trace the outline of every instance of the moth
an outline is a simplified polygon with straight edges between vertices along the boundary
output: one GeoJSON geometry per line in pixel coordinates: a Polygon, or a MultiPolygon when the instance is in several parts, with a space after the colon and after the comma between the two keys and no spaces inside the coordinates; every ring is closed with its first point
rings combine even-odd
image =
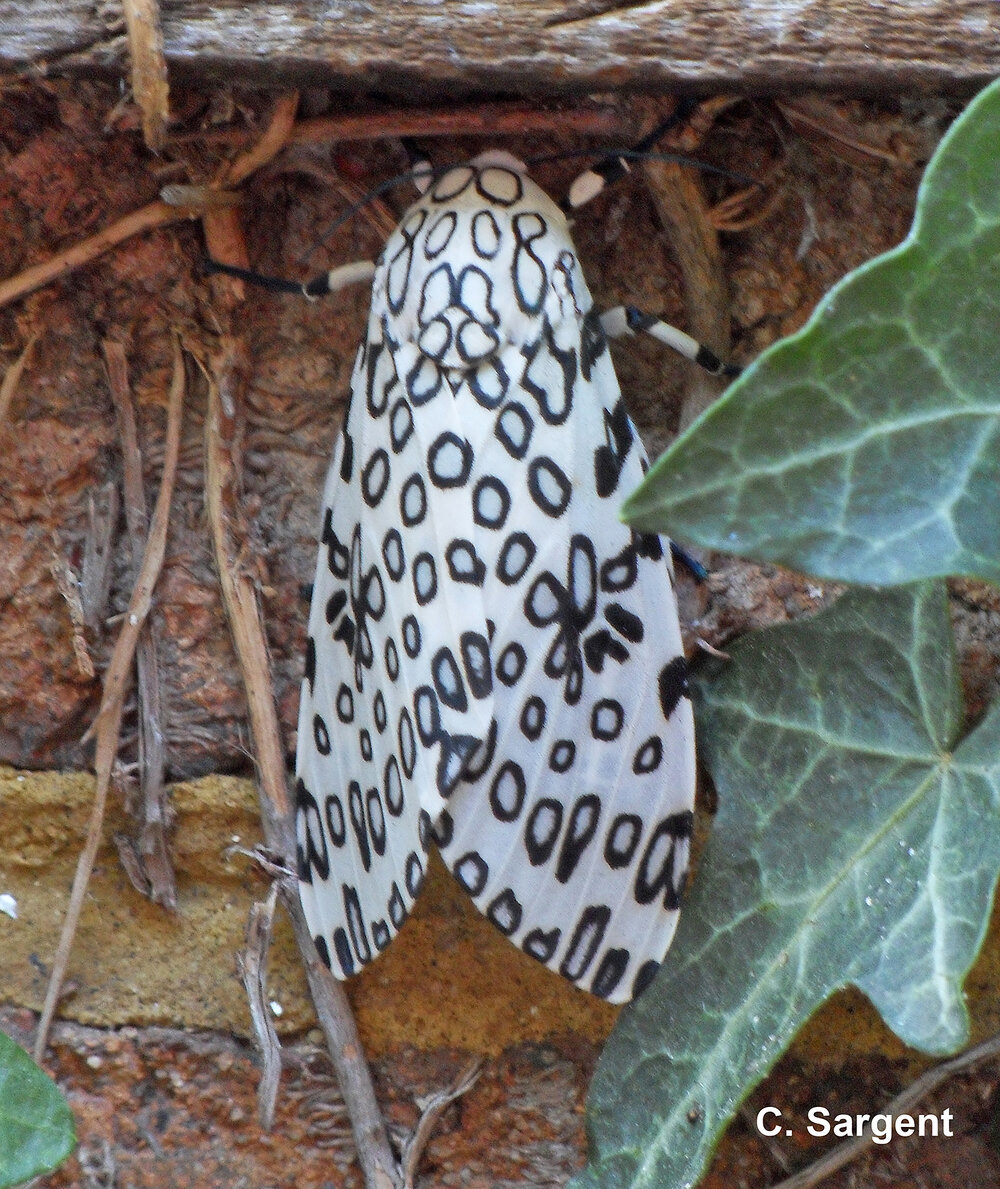
{"type": "Polygon", "coordinates": [[[646,455],[625,409],[607,346],[608,336],[646,328],[711,367],[712,358],[684,335],[632,310],[595,311],[562,211],[508,154],[488,153],[429,182],[374,262],[334,270],[324,289],[371,277],[371,313],[353,370],[349,405],[326,483],[298,727],[296,798],[299,889],[302,905],[319,954],[338,978],[353,975],[385,949],[404,923],[424,879],[431,843],[476,905],[512,943],[583,989],[613,1002],[628,1001],[647,985],[671,942],[688,865],[695,777],[694,733],[668,543],[621,524],[618,506],[643,476],[646,455]]]}

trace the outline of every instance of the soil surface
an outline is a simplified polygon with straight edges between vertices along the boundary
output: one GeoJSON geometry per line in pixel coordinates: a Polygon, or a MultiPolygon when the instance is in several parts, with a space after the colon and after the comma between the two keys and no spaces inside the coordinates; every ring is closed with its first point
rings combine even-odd
{"type": "MultiPolygon", "coordinates": [[[[77,1122],[80,1149],[58,1172],[35,1183],[51,1189],[201,1189],[208,1185],[246,1189],[359,1189],[362,1184],[343,1104],[326,1054],[308,1039],[288,1047],[274,1127],[266,1134],[256,1120],[254,1060],[245,1046],[224,1035],[129,1027],[112,1031],[67,1024],[58,1026],[48,1067],[66,1091],[77,1122]]],[[[515,1046],[487,1063],[474,1087],[445,1111],[427,1144],[420,1167],[420,1185],[478,1189],[559,1188],[585,1162],[584,1100],[598,1048],[576,1037],[557,1043],[515,1046]]],[[[832,1143],[806,1134],[807,1110],[820,1105],[834,1115],[872,1112],[889,1100],[909,1079],[907,1064],[873,1056],[851,1059],[836,1069],[788,1057],[759,1088],[730,1128],[701,1189],[764,1189],[817,1159],[832,1143]],[[753,1124],[759,1110],[777,1105],[794,1136],[763,1140],[753,1124]]],[[[1000,1182],[997,1124],[1000,1072],[996,1066],[959,1077],[919,1106],[922,1114],[953,1112],[952,1137],[898,1139],[870,1151],[823,1182],[827,1189],[990,1189],[1000,1182]]],[[[374,1065],[379,1100],[395,1137],[402,1143],[417,1124],[421,1099],[450,1085],[468,1062],[468,1053],[408,1050],[383,1056],[374,1065]]],[[[30,1012],[0,1012],[0,1027],[24,1042],[34,1022],[30,1012]]]]}

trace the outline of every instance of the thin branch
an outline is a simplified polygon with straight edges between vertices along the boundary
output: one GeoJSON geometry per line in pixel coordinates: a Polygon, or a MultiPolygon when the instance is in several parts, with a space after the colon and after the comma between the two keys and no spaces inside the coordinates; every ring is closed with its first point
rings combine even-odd
{"type": "Polygon", "coordinates": [[[830,100],[825,98],[799,96],[794,98],[776,98],[771,101],[795,132],[804,139],[852,165],[888,164],[895,168],[903,168],[912,163],[886,144],[880,143],[859,131],[856,124],[843,118],[830,100]]]}
{"type": "MultiPolygon", "coordinates": [[[[248,702],[250,723],[258,769],[258,787],[266,846],[281,856],[295,853],[291,807],[286,788],[285,767],[262,620],[253,584],[240,568],[244,536],[238,501],[240,478],[237,463],[242,425],[243,390],[247,372],[246,348],[237,340],[228,338],[206,371],[209,393],[206,421],[206,499],[220,586],[248,702]]],[[[352,1121],[358,1157],[369,1189],[399,1189],[401,1176],[390,1148],[387,1129],[380,1113],[355,1022],[343,990],[320,962],[294,889],[283,891],[282,899],[291,919],[318,1016],[352,1121]]]]}
{"type": "MultiPolygon", "coordinates": [[[[612,104],[580,105],[562,109],[541,109],[531,103],[509,102],[433,108],[402,108],[359,114],[317,117],[301,121],[290,131],[289,144],[332,143],[355,140],[382,140],[409,136],[432,137],[469,135],[494,137],[570,131],[579,134],[632,137],[635,123],[626,106],[612,104]]],[[[204,132],[186,133],[170,139],[173,143],[197,142],[201,144],[247,142],[257,136],[253,130],[228,128],[204,132]]]]}
{"type": "Polygon", "coordinates": [[[0,429],[2,429],[8,417],[11,404],[25,367],[29,359],[33,347],[39,336],[40,332],[36,331],[32,334],[20,355],[6,371],[0,384],[0,429]]]}
{"type": "MultiPolygon", "coordinates": [[[[227,191],[237,186],[254,172],[272,160],[286,144],[295,119],[298,106],[298,92],[292,92],[277,99],[267,127],[260,139],[221,169],[209,189],[227,191]]],[[[244,269],[249,268],[249,253],[238,207],[221,205],[211,202],[205,204],[202,213],[202,224],[207,252],[212,259],[244,269]]],[[[234,278],[216,281],[234,300],[243,301],[246,295],[244,281],[234,278]]]]}
{"type": "MultiPolygon", "coordinates": [[[[214,194],[236,194],[235,188],[250,175],[273,159],[286,144],[298,107],[298,92],[292,92],[277,99],[263,136],[231,161],[225,163],[207,189],[209,198],[214,194]]],[[[238,206],[225,205],[209,200],[202,207],[202,225],[206,248],[209,258],[240,268],[249,269],[249,253],[238,206]]],[[[229,301],[243,301],[246,296],[244,281],[236,278],[217,278],[214,288],[229,301]]]]}
{"type": "Polygon", "coordinates": [[[250,724],[265,816],[264,827],[267,844],[284,854],[282,830],[290,818],[291,807],[286,787],[284,754],[273,694],[267,648],[255,587],[240,565],[245,535],[239,507],[240,478],[236,462],[240,452],[242,390],[248,370],[245,345],[235,338],[225,339],[218,357],[211,362],[208,377],[209,396],[205,430],[206,472],[206,503],[223,600],[247,698],[250,724]]]}
{"type": "MultiPolygon", "coordinates": [[[[984,1061],[1000,1057],[1000,1032],[955,1058],[941,1063],[925,1073],[909,1087],[884,1107],[880,1113],[895,1116],[907,1113],[916,1104],[956,1074],[967,1070],[984,1061]]],[[[770,1189],[810,1189],[860,1155],[874,1144],[869,1126],[862,1135],[834,1148],[808,1167],[775,1185],[770,1189]]]]}
{"type": "Polygon", "coordinates": [[[66,970],[87,887],[99,845],[112,769],[116,756],[125,695],[130,677],[132,662],[142,626],[149,614],[153,592],[164,557],[171,501],[179,451],[184,391],[184,369],[179,346],[174,342],[174,370],[169,396],[163,474],[142,564],[105,677],[101,705],[96,718],[85,738],[96,730],[97,738],[95,761],[95,797],[87,838],[78,862],[65,921],[54,961],[36,1038],[34,1053],[36,1060],[42,1060],[66,970]]]}
{"type": "Polygon", "coordinates": [[[298,91],[294,91],[280,97],[276,102],[267,127],[264,133],[249,150],[241,154],[226,166],[219,181],[222,185],[234,188],[252,174],[272,160],[288,143],[293,132],[299,99],[298,91]]]}
{"type": "Polygon", "coordinates": [[[72,644],[78,671],[84,678],[91,679],[95,678],[95,670],[87,645],[85,633],[86,617],[81,597],[79,584],[74,573],[63,555],[62,542],[57,530],[52,530],[53,546],[49,565],[49,569],[66,604],[71,619],[72,644]]]}
{"type": "Polygon", "coordinates": [[[376,1100],[359,1033],[344,989],[319,959],[296,892],[284,895],[285,906],[291,917],[297,945],[302,956],[317,1017],[336,1071],[339,1086],[350,1116],[357,1151],[368,1189],[402,1189],[402,1174],[392,1153],[385,1124],[376,1100]]]}
{"type": "Polygon", "coordinates": [[[155,201],[120,219],[96,234],[0,283],[0,308],[91,262],[123,241],[137,234],[195,216],[197,212],[155,201]]]}
{"type": "Polygon", "coordinates": [[[95,636],[102,630],[107,616],[113,567],[113,546],[119,515],[118,487],[113,481],[98,489],[99,505],[92,492],[88,494],[88,525],[84,543],[84,553],[79,582],[85,627],[95,636]]]}

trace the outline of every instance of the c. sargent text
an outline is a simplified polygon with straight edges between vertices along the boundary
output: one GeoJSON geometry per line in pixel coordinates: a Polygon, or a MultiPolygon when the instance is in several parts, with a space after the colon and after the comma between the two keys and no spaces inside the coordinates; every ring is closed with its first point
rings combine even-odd
{"type": "MultiPolygon", "coordinates": [[[[814,1106],[808,1109],[806,1130],[812,1137],[827,1137],[852,1138],[869,1133],[875,1144],[887,1144],[897,1137],[952,1137],[954,1133],[954,1113],[949,1107],[939,1112],[915,1115],[880,1113],[834,1113],[824,1106],[814,1106]]],[[[765,1106],[758,1111],[755,1123],[761,1136],[794,1135],[794,1129],[783,1121],[781,1109],[773,1106],[765,1106]]]]}

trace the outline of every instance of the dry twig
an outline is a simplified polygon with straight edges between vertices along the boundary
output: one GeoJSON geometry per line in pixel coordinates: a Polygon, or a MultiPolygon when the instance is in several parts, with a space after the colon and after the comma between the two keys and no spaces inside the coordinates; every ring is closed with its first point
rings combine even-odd
{"type": "Polygon", "coordinates": [[[206,476],[206,499],[215,557],[224,604],[248,702],[250,725],[265,817],[265,841],[278,853],[287,853],[286,839],[279,833],[289,820],[291,808],[286,789],[284,757],[269,668],[267,649],[255,587],[239,563],[245,533],[239,509],[240,478],[236,463],[240,452],[242,391],[248,368],[244,344],[235,338],[224,339],[218,357],[211,362],[208,373],[209,399],[205,426],[206,476]]]}
{"type": "MultiPolygon", "coordinates": [[[[205,431],[206,467],[206,499],[221,590],[248,702],[265,842],[270,849],[280,855],[294,854],[294,831],[265,635],[255,589],[239,565],[245,533],[239,511],[240,476],[237,461],[241,456],[245,380],[249,367],[243,342],[228,337],[207,370],[209,397],[205,431]]],[[[375,1096],[356,1025],[344,991],[320,962],[294,889],[284,889],[283,901],[290,916],[317,1013],[352,1122],[358,1156],[369,1189],[397,1189],[402,1179],[375,1096]]],[[[266,163],[283,146],[291,129],[298,97],[294,94],[278,102],[263,144],[236,160],[220,180],[228,184],[266,163]]],[[[212,211],[212,219],[229,213],[212,211]]]]}
{"type": "Polygon", "coordinates": [[[57,532],[53,529],[53,546],[49,565],[49,569],[69,612],[72,628],[72,644],[78,672],[87,679],[94,679],[95,669],[88,649],[84,630],[86,618],[78,583],[74,574],[64,556],[61,538],[57,532]]]}
{"type": "Polygon", "coordinates": [[[99,504],[93,492],[88,494],[88,527],[84,542],[84,552],[79,585],[85,627],[95,635],[102,630],[107,612],[113,568],[113,546],[119,513],[118,487],[110,481],[98,489],[99,504]]]}
{"type": "Polygon", "coordinates": [[[104,253],[134,235],[188,218],[195,217],[197,212],[176,207],[160,201],[155,201],[120,219],[104,229],[46,260],[0,282],[0,307],[17,300],[73,271],[90,263],[104,253]]]}
{"type": "MultiPolygon", "coordinates": [[[[166,756],[159,667],[155,633],[152,619],[142,627],[136,659],[138,700],[140,783],[142,792],[140,837],[136,851],[148,883],[148,894],[153,901],[171,909],[177,907],[176,883],[166,838],[165,780],[166,756]]],[[[102,344],[113,402],[118,416],[122,445],[126,521],[132,544],[133,565],[138,570],[142,562],[142,544],[148,533],[148,518],[135,419],[128,382],[125,352],[120,343],[105,339],[102,344]]]]}
{"type": "Polygon", "coordinates": [[[98,849],[111,775],[117,752],[119,731],[132,663],[141,629],[151,607],[152,595],[164,556],[170,508],[179,451],[184,389],[184,370],[179,345],[174,343],[174,371],[168,401],[168,414],[163,475],[140,570],[104,680],[104,690],[98,715],[85,737],[96,731],[97,741],[95,760],[95,797],[87,838],[79,859],[63,928],[52,969],[34,1047],[35,1058],[40,1061],[43,1057],[89,880],[98,849]]]}
{"type": "Polygon", "coordinates": [[[237,966],[247,994],[256,1044],[261,1058],[262,1071],[257,1093],[258,1117],[263,1130],[270,1130],[273,1122],[282,1064],[280,1043],[272,1020],[267,994],[267,958],[271,940],[273,919],[278,893],[278,882],[273,882],[266,901],[253,903],[247,924],[245,948],[237,953],[237,966]]]}
{"type": "Polygon", "coordinates": [[[854,166],[890,165],[896,167],[903,167],[909,164],[899,153],[859,131],[857,125],[843,118],[829,99],[817,97],[800,96],[773,100],[775,106],[795,132],[813,145],[854,166]]]}
{"type": "MultiPolygon", "coordinates": [[[[577,105],[567,109],[539,109],[537,105],[523,102],[473,104],[448,107],[391,109],[372,113],[317,117],[301,121],[290,131],[290,144],[327,143],[356,140],[372,141],[404,137],[477,136],[498,137],[571,130],[575,133],[607,137],[622,136],[628,140],[634,132],[634,122],[627,109],[615,104],[577,105]]],[[[204,132],[186,133],[171,139],[179,143],[195,141],[200,144],[241,143],[253,139],[256,134],[250,129],[225,128],[204,132]]]]}
{"type": "Polygon", "coordinates": [[[32,334],[20,355],[6,371],[0,384],[0,429],[3,428],[9,414],[9,410],[25,367],[28,361],[33,347],[39,336],[39,331],[32,334]]]}
{"type": "Polygon", "coordinates": [[[224,186],[235,187],[259,169],[270,162],[285,146],[293,132],[299,97],[297,91],[279,97],[275,104],[269,123],[262,137],[254,143],[252,147],[229,163],[218,180],[224,186]]]}
{"type": "MultiPolygon", "coordinates": [[[[298,104],[298,92],[293,92],[276,100],[268,126],[260,140],[225,166],[212,183],[212,187],[225,190],[238,185],[257,170],[272,160],[285,145],[293,127],[298,104]]],[[[211,258],[228,265],[248,270],[250,261],[239,213],[236,207],[209,203],[203,209],[202,222],[207,252],[211,258]]],[[[245,284],[234,277],[216,283],[224,286],[235,300],[245,299],[245,284]]]]}
{"type": "Polygon", "coordinates": [[[159,152],[165,143],[168,118],[168,86],[163,35],[158,0],[123,0],[123,5],[131,63],[132,92],[141,111],[144,140],[152,151],[159,152]]]}

